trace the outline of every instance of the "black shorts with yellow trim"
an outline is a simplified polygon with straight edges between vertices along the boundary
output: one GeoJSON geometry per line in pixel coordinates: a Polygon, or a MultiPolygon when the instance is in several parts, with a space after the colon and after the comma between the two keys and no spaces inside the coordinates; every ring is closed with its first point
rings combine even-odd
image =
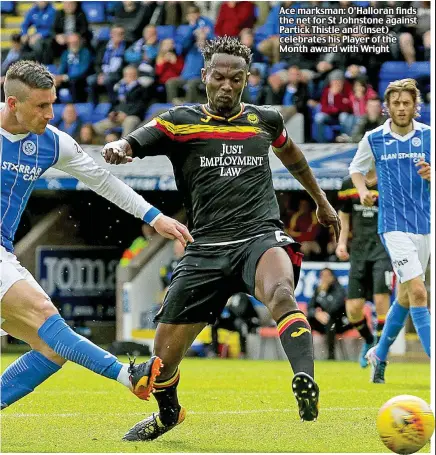
{"type": "Polygon", "coordinates": [[[350,267],[347,299],[364,299],[372,301],[374,294],[390,294],[392,291],[392,282],[393,274],[391,262],[388,258],[374,261],[359,260],[351,257],[350,262],[350,267]]]}
{"type": "Polygon", "coordinates": [[[212,324],[221,313],[230,297],[239,292],[244,292],[254,296],[255,288],[255,277],[258,261],[267,250],[274,247],[281,247],[285,249],[293,265],[294,279],[294,287],[298,282],[303,254],[299,252],[300,245],[282,231],[272,231],[243,242],[221,245],[189,244],[182,259],[174,271],[170,285],[162,306],[155,318],[155,322],[174,324],[186,324],[202,322],[212,324]]]}

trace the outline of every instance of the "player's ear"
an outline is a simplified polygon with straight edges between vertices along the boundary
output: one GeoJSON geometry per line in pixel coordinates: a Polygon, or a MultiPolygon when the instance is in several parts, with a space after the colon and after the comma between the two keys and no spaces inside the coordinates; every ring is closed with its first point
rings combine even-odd
{"type": "Polygon", "coordinates": [[[204,84],[206,84],[206,70],[207,69],[203,68],[201,70],[201,79],[204,84]]]}
{"type": "Polygon", "coordinates": [[[11,110],[15,110],[17,106],[18,99],[14,96],[9,96],[6,101],[7,104],[9,109],[11,110]]]}

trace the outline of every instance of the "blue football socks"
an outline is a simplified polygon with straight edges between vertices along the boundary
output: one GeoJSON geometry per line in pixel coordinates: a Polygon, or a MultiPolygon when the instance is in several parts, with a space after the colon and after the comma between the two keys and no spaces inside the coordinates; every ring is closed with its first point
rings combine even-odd
{"type": "Polygon", "coordinates": [[[57,372],[62,367],[48,359],[37,351],[30,351],[17,359],[5,370],[1,377],[1,384],[0,388],[1,404],[2,409],[7,406],[22,398],[33,391],[36,387],[47,379],[53,374],[57,372]]]}
{"type": "Polygon", "coordinates": [[[389,349],[397,337],[405,323],[409,310],[409,309],[402,306],[395,299],[388,313],[382,333],[376,349],[376,356],[382,361],[386,361],[389,349]]]}
{"type": "Polygon", "coordinates": [[[410,312],[414,326],[418,335],[422,345],[427,355],[430,357],[430,351],[431,339],[430,330],[431,322],[430,315],[429,311],[427,307],[411,307],[410,312]]]}
{"type": "Polygon", "coordinates": [[[116,380],[123,366],[115,356],[102,349],[82,336],[74,332],[60,315],[56,314],[48,318],[40,328],[38,332],[39,337],[60,356],[83,366],[88,369],[108,378],[116,380]]]}

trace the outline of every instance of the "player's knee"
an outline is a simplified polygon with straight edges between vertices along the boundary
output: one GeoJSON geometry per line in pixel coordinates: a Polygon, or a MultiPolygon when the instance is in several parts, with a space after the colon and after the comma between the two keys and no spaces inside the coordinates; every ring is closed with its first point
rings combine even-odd
{"type": "Polygon", "coordinates": [[[412,306],[426,306],[427,304],[427,292],[424,283],[414,283],[409,289],[410,302],[412,306]]]}
{"type": "Polygon", "coordinates": [[[346,311],[347,315],[351,322],[357,322],[361,320],[362,318],[363,313],[364,301],[363,301],[359,299],[352,299],[346,301],[346,311]]]}
{"type": "Polygon", "coordinates": [[[34,302],[33,307],[33,314],[37,314],[36,319],[42,324],[50,317],[58,313],[58,311],[50,299],[46,296],[41,295],[41,296],[38,300],[34,302]]]}
{"type": "Polygon", "coordinates": [[[275,285],[269,295],[267,295],[267,299],[270,307],[289,307],[289,309],[297,309],[297,308],[294,296],[294,291],[293,286],[289,283],[282,283],[280,282],[275,285]]]}

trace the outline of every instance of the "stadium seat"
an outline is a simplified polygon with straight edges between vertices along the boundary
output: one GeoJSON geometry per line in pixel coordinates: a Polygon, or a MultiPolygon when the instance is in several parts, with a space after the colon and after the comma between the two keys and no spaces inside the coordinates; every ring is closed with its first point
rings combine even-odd
{"type": "Polygon", "coordinates": [[[57,65],[52,64],[48,64],[50,65],[47,65],[47,68],[52,74],[56,75],[58,74],[58,70],[57,65]]]}
{"type": "Polygon", "coordinates": [[[175,34],[175,39],[178,43],[179,41],[181,42],[187,35],[192,26],[189,25],[181,25],[177,27],[175,34]]]}
{"type": "Polygon", "coordinates": [[[0,10],[2,14],[10,14],[14,13],[15,7],[15,2],[11,1],[1,1],[0,4],[0,10]]]}
{"type": "Polygon", "coordinates": [[[430,68],[430,64],[429,60],[424,62],[416,62],[411,65],[408,73],[410,77],[415,78],[421,76],[429,75],[430,76],[431,69],[430,68]]]}
{"type": "Polygon", "coordinates": [[[256,47],[261,41],[262,41],[267,38],[268,38],[268,33],[267,35],[265,24],[257,28],[254,34],[254,43],[256,47]]]}
{"type": "Polygon", "coordinates": [[[173,108],[173,104],[169,103],[153,103],[148,109],[145,117],[147,118],[147,117],[151,116],[155,113],[161,110],[166,110],[171,108],[172,106],[173,108]]]}
{"type": "Polygon", "coordinates": [[[76,103],[75,106],[78,115],[84,124],[85,123],[90,123],[92,120],[93,108],[93,104],[91,103],[76,103]]]}
{"type": "Polygon", "coordinates": [[[64,104],[67,103],[71,103],[72,101],[72,97],[70,92],[68,88],[62,88],[58,90],[58,94],[60,102],[64,104]]]}
{"type": "Polygon", "coordinates": [[[420,116],[417,120],[430,126],[431,118],[431,113],[430,104],[423,104],[421,107],[420,116]]]}
{"type": "Polygon", "coordinates": [[[89,23],[101,23],[105,22],[106,18],[105,13],[105,6],[103,2],[93,1],[86,1],[81,3],[84,12],[87,18],[89,23]]]}
{"type": "Polygon", "coordinates": [[[260,74],[262,79],[265,79],[267,77],[268,71],[268,64],[266,63],[256,62],[251,64],[251,68],[255,68],[259,70],[260,74]]]}
{"type": "Polygon", "coordinates": [[[107,27],[105,26],[94,32],[94,37],[97,42],[109,41],[110,37],[110,27],[107,27]]]}
{"type": "Polygon", "coordinates": [[[287,68],[289,66],[287,62],[279,62],[277,63],[272,65],[269,72],[269,75],[271,75],[277,72],[287,68]]]}
{"type": "Polygon", "coordinates": [[[62,113],[65,106],[64,104],[54,104],[53,107],[54,119],[50,122],[55,125],[61,120],[62,113]]]}
{"type": "Polygon", "coordinates": [[[107,102],[105,103],[100,103],[96,106],[95,107],[93,112],[91,116],[91,123],[95,123],[102,120],[106,118],[109,112],[111,105],[112,104],[107,102]]]}
{"type": "Polygon", "coordinates": [[[164,39],[170,38],[175,39],[176,35],[176,30],[175,26],[169,25],[162,25],[156,27],[157,36],[159,41],[161,41],[164,39]]]}

